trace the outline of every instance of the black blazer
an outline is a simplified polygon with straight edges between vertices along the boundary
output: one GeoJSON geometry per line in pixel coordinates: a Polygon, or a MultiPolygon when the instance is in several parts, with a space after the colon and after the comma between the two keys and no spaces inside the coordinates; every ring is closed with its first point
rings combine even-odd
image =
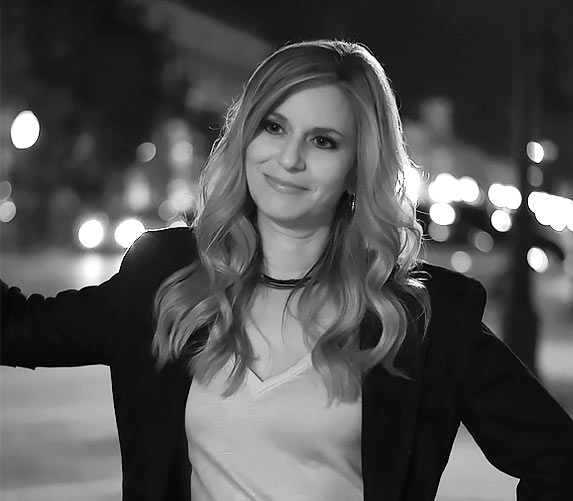
{"type": "MultiPolygon", "coordinates": [[[[375,368],[363,384],[362,467],[365,501],[433,501],[460,422],[464,423],[491,463],[502,471],[520,479],[516,497],[521,501],[573,501],[573,423],[566,413],[498,338],[481,323],[486,297],[485,290],[477,281],[429,264],[420,264],[419,271],[426,274],[432,305],[432,321],[422,346],[407,342],[400,354],[400,363],[411,368],[411,380],[392,376],[380,367],[375,368]]],[[[119,272],[104,284],[59,293],[54,299],[33,295],[26,299],[17,288],[2,284],[2,312],[1,363],[7,365],[28,367],[109,364],[122,459],[124,501],[190,500],[190,469],[184,425],[184,410],[191,381],[182,361],[173,363],[158,371],[149,347],[154,330],[152,304],[157,288],[165,278],[197,257],[193,234],[185,228],[147,232],[126,253],[119,272]]],[[[368,314],[360,327],[361,348],[375,345],[380,325],[368,314]]],[[[204,340],[207,334],[205,329],[195,334],[204,340]]]]}

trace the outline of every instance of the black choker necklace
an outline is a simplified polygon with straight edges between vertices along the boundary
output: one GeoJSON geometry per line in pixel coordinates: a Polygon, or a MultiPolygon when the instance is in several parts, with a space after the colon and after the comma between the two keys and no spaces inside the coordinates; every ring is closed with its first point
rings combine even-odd
{"type": "Polygon", "coordinates": [[[287,280],[273,278],[263,273],[261,273],[259,277],[261,283],[263,283],[271,288],[278,289],[292,289],[296,287],[305,285],[310,281],[312,277],[308,276],[303,277],[298,279],[285,279],[287,280]]]}

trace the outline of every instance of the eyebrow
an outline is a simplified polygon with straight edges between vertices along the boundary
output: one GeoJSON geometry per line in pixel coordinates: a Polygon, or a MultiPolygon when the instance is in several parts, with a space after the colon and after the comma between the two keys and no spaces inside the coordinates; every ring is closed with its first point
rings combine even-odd
{"type": "MultiPolygon", "coordinates": [[[[344,133],[334,128],[318,126],[319,127],[313,127],[309,132],[316,134],[322,134],[333,133],[343,138],[347,136],[344,133]]],[[[284,122],[288,122],[288,119],[283,115],[275,111],[268,114],[269,117],[276,117],[284,122]]]]}

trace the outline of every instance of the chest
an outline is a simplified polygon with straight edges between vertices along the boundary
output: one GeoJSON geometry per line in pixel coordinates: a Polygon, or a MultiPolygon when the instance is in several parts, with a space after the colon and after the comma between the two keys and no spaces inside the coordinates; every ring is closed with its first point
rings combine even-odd
{"type": "Polygon", "coordinates": [[[295,295],[287,305],[288,291],[266,290],[256,296],[253,302],[250,314],[245,324],[245,329],[253,348],[256,358],[251,367],[252,372],[262,381],[279,374],[290,368],[311,352],[317,339],[325,330],[324,324],[330,319],[326,309],[321,314],[322,320],[319,324],[313,325],[306,337],[301,320],[298,316],[298,299],[295,295]]]}

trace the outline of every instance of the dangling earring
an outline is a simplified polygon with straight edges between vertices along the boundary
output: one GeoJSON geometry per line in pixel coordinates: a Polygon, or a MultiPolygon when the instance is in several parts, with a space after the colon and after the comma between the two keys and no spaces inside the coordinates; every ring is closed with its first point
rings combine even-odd
{"type": "Polygon", "coordinates": [[[349,208],[350,216],[353,217],[355,213],[355,207],[356,197],[356,193],[352,192],[354,193],[348,193],[349,197],[348,196],[349,202],[349,208]]]}

